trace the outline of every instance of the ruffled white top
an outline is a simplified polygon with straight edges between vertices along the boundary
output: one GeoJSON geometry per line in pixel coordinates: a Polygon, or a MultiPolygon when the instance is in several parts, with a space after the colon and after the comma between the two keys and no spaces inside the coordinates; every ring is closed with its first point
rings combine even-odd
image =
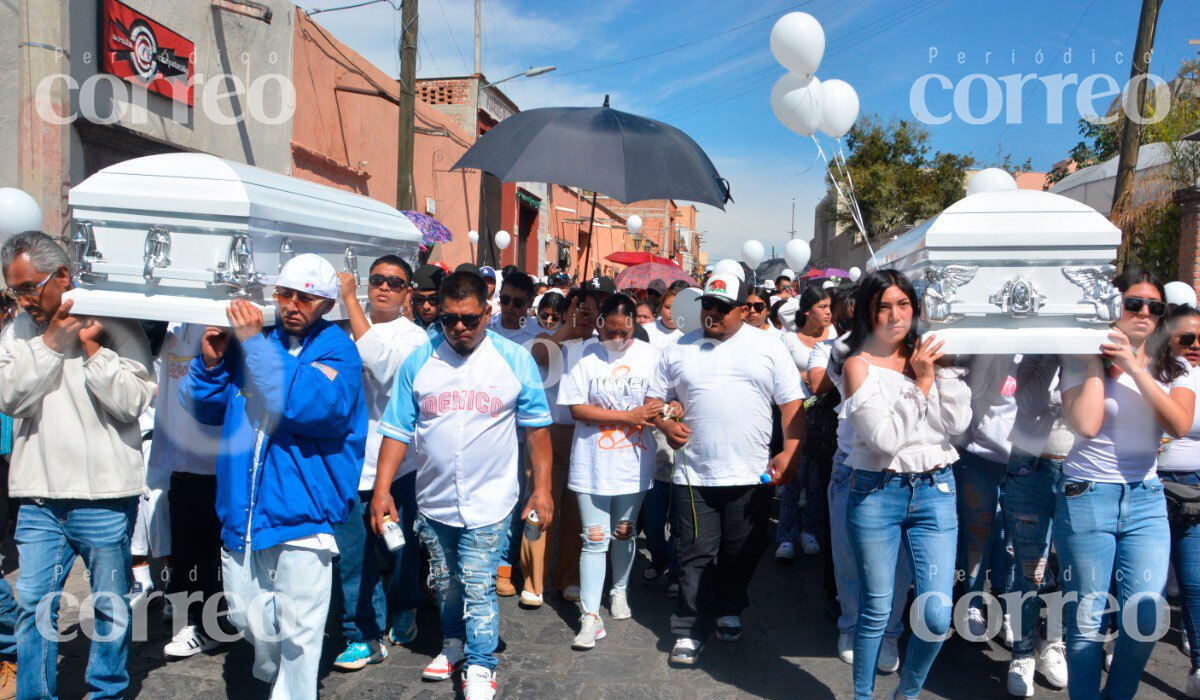
{"type": "Polygon", "coordinates": [[[939,367],[928,395],[921,392],[914,380],[899,372],[869,364],[865,380],[855,393],[840,404],[837,415],[843,420],[849,420],[854,429],[847,464],[853,468],[871,471],[893,471],[903,473],[922,473],[953,464],[958,458],[958,453],[951,442],[952,436],[960,434],[968,428],[971,418],[971,392],[963,377],[966,369],[939,367]]]}

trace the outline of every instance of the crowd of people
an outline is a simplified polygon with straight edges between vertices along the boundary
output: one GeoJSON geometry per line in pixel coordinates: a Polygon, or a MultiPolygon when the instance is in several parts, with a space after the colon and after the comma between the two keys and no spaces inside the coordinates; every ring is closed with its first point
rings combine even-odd
{"type": "Polygon", "coordinates": [[[96,617],[85,679],[93,699],[124,696],[131,634],[145,606],[163,591],[176,628],[163,654],[181,660],[242,638],[254,646],[253,672],[281,699],[315,698],[327,619],[334,615],[343,635],[335,667],[350,672],[379,662],[417,636],[415,611],[428,597],[438,606],[442,649],[421,672],[431,682],[460,676],[467,700],[495,697],[501,627],[497,596],[517,596],[522,608],[540,608],[551,591],[580,607],[572,648],[589,651],[632,614],[630,581],[640,532],[650,557],[643,580],[664,579],[674,606],[669,664],[694,666],[709,640],[736,643],[778,499],[774,561],[823,563],[829,615],[836,620],[836,650],[857,698],[871,698],[878,673],[900,673],[896,698],[917,698],[951,628],[970,641],[999,640],[1012,650],[1006,689],[1016,697],[1034,696],[1036,676],[1076,698],[1132,698],[1165,623],[1164,594],[1179,597],[1191,673],[1179,681],[1188,697],[1200,697],[1200,373],[1200,310],[1168,304],[1155,276],[1130,268],[1116,279],[1124,311],[1094,356],[946,356],[936,335],[918,335],[919,301],[910,280],[888,268],[866,274],[854,287],[828,289],[783,276],[754,285],[752,272],[710,274],[702,283],[698,329],[681,331],[671,311],[687,281],[621,290],[606,276],[576,282],[562,272],[539,281],[513,268],[420,266],[387,255],[371,264],[365,308],[355,278],[315,255],[297,255],[282,267],[266,306],[234,299],[225,325],[158,324],[71,314],[72,263],[54,238],[30,231],[10,238],[0,251],[5,283],[19,306],[0,336],[0,447],[9,452],[6,494],[18,503],[14,538],[20,561],[16,592],[0,581],[0,697],[55,698],[59,600],[76,557],[88,568],[96,617]]]}

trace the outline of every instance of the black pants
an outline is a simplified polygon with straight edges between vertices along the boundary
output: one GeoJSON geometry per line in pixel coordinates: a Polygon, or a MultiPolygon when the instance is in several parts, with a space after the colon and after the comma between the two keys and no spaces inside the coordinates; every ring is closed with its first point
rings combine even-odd
{"type": "Polygon", "coordinates": [[[171,593],[202,594],[202,601],[189,603],[187,614],[189,624],[200,625],[204,603],[223,590],[220,578],[221,524],[216,514],[215,508],[217,477],[174,472],[171,477],[168,499],[171,516],[173,570],[169,588],[171,593]]]}
{"type": "Polygon", "coordinates": [[[679,566],[680,588],[677,609],[671,620],[671,631],[674,636],[703,640],[714,630],[716,618],[727,615],[740,615],[748,604],[747,590],[760,559],[768,544],[768,527],[773,487],[764,486],[693,487],[695,514],[693,519],[693,499],[687,486],[674,485],[672,493],[672,509],[678,519],[675,546],[679,566]]]}

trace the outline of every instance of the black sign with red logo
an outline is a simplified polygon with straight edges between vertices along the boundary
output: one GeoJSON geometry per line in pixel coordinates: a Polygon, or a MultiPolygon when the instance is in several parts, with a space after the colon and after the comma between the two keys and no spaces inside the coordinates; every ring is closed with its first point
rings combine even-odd
{"type": "Polygon", "coordinates": [[[193,106],[193,89],[190,81],[194,68],[194,43],[186,38],[116,0],[103,0],[103,9],[101,31],[101,69],[165,97],[193,106]]]}

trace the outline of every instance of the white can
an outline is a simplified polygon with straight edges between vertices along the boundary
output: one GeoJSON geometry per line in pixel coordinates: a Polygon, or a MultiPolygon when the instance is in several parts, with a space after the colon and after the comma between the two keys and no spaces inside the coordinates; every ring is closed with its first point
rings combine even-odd
{"type": "Polygon", "coordinates": [[[530,511],[525,523],[524,530],[524,539],[531,541],[536,541],[541,537],[542,531],[539,525],[540,520],[536,511],[530,511]]]}
{"type": "Polygon", "coordinates": [[[405,543],[405,539],[402,529],[398,523],[385,516],[382,531],[384,541],[389,551],[395,552],[401,549],[405,543]]]}

